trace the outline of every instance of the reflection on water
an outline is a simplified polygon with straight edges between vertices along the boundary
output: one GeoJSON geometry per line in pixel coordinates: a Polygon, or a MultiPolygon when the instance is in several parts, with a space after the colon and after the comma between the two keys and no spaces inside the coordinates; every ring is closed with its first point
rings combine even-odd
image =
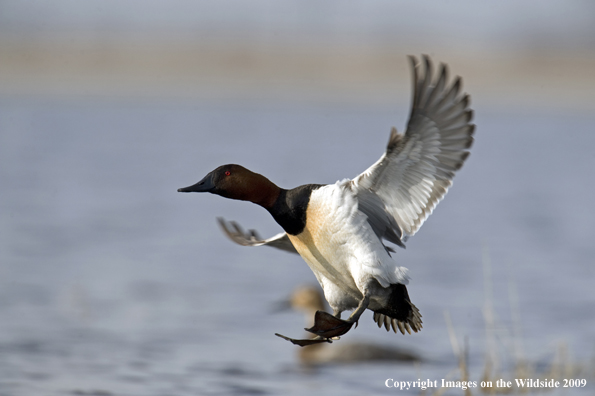
{"type": "Polygon", "coordinates": [[[2,186],[0,218],[0,394],[17,395],[303,394],[309,392],[344,395],[385,392],[385,379],[442,379],[456,366],[442,314],[448,309],[459,337],[468,339],[471,378],[480,378],[486,344],[482,311],[484,292],[482,257],[485,248],[489,253],[499,343],[508,349],[512,324],[510,300],[517,290],[524,353],[530,360],[549,361],[557,340],[565,340],[576,360],[587,359],[593,346],[594,316],[584,314],[593,307],[593,212],[589,209],[595,140],[593,115],[477,111],[477,141],[467,164],[456,178],[453,189],[421,230],[395,258],[412,270],[411,297],[424,315],[424,330],[418,335],[402,336],[378,330],[368,313],[347,337],[404,347],[424,356],[426,362],[416,365],[380,363],[302,371],[296,359],[297,349],[272,334],[301,335],[304,326],[301,314],[272,314],[272,305],[299,284],[315,281],[302,259],[273,249],[243,248],[232,244],[218,231],[215,216],[223,216],[268,235],[279,231],[266,212],[251,204],[176,192],[177,188],[197,181],[206,172],[223,163],[242,163],[287,188],[309,182],[326,183],[357,175],[381,155],[392,124],[402,129],[406,111],[397,114],[391,109],[313,107],[265,103],[220,104],[105,101],[3,101],[0,110],[0,182],[2,186]]]}

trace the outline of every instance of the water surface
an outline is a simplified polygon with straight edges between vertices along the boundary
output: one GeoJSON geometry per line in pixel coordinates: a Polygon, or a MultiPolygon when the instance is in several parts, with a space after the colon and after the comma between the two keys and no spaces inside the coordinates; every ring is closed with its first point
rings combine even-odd
{"type": "Polygon", "coordinates": [[[300,368],[294,346],[272,335],[276,332],[300,338],[305,319],[298,313],[272,314],[272,307],[297,285],[316,281],[301,258],[268,248],[246,248],[232,244],[220,232],[214,218],[222,216],[268,236],[280,231],[268,214],[257,206],[209,195],[177,194],[176,189],[196,182],[207,172],[223,163],[240,163],[286,188],[305,183],[329,183],[359,174],[382,154],[392,124],[402,130],[409,109],[262,102],[144,101],[109,99],[19,100],[4,98],[0,102],[0,395],[134,395],[305,394],[351,395],[396,393],[384,385],[388,378],[410,380],[447,378],[456,367],[443,313],[448,310],[460,343],[467,339],[472,380],[480,380],[486,347],[484,296],[492,290],[497,340],[504,369],[510,369],[510,356],[520,353],[545,371],[560,341],[566,344],[572,361],[581,362],[592,357],[595,319],[590,313],[594,303],[594,214],[590,207],[595,188],[592,182],[595,116],[588,114],[563,114],[537,109],[477,109],[477,140],[468,161],[456,177],[452,190],[419,232],[395,258],[411,270],[410,296],[424,316],[424,331],[411,337],[377,330],[370,314],[364,314],[358,328],[340,340],[364,340],[411,349],[427,359],[420,365],[378,364],[327,367],[313,371],[300,368]],[[484,280],[485,268],[489,269],[487,289],[484,280]]]}

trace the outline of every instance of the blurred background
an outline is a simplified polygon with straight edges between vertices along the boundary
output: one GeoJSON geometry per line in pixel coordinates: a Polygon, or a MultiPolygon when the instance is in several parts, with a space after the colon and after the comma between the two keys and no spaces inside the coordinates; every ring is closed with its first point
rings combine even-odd
{"type": "MultiPolygon", "coordinates": [[[[261,1],[1,1],[0,11],[0,395],[89,395],[350,394],[386,394],[385,380],[460,379],[456,354],[465,349],[470,380],[516,378],[520,366],[526,375],[593,379],[594,331],[594,215],[589,203],[594,195],[595,99],[595,4],[588,1],[369,1],[363,2],[261,1]],[[243,248],[225,239],[214,219],[221,215],[267,237],[281,231],[267,213],[255,205],[196,194],[178,194],[175,189],[192,184],[223,163],[240,163],[287,189],[305,183],[330,183],[359,174],[382,155],[392,125],[403,131],[409,111],[412,79],[407,56],[423,54],[449,65],[451,76],[461,75],[475,112],[476,142],[451,191],[415,237],[394,258],[411,270],[410,296],[425,318],[423,331],[410,337],[378,330],[367,312],[358,327],[329,348],[353,342],[372,342],[384,349],[399,348],[418,357],[417,361],[324,365],[306,369],[296,347],[274,336],[275,331],[299,339],[306,324],[301,313],[274,313],[275,307],[299,286],[316,280],[301,258],[268,248],[243,248]]],[[[593,394],[591,384],[568,394],[593,394]]]]}

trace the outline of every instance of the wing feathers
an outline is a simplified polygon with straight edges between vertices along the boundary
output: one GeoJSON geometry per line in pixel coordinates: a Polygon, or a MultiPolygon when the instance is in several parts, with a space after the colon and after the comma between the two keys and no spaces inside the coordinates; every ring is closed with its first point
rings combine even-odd
{"type": "Polygon", "coordinates": [[[421,64],[411,55],[413,82],[413,100],[410,116],[405,134],[401,135],[393,127],[385,154],[373,165],[353,180],[358,188],[371,190],[381,198],[386,210],[396,221],[403,237],[414,235],[446,193],[452,182],[455,172],[460,169],[468,155],[473,141],[474,125],[469,123],[473,117],[473,111],[469,109],[470,96],[461,92],[462,80],[457,76],[449,85],[448,78],[448,66],[440,64],[436,77],[430,58],[424,55],[421,64]]]}
{"type": "Polygon", "coordinates": [[[255,230],[249,230],[248,232],[244,232],[242,228],[235,222],[228,222],[222,218],[217,218],[217,219],[222,230],[233,242],[243,246],[260,246],[265,245],[277,248],[288,252],[297,254],[298,253],[289,239],[286,233],[281,233],[264,240],[260,238],[255,230]]]}

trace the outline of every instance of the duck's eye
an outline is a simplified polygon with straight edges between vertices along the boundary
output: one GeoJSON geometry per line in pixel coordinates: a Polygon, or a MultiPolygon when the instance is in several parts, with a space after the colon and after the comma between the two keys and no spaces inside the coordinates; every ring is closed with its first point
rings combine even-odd
{"type": "Polygon", "coordinates": [[[231,174],[231,172],[229,171],[225,171],[225,175],[228,176],[232,175],[231,174]]]}

